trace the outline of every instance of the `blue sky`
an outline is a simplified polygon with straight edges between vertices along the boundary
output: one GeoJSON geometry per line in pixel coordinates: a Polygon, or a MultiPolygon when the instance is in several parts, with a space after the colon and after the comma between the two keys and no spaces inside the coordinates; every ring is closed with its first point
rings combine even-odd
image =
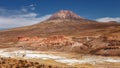
{"type": "Polygon", "coordinates": [[[3,28],[9,28],[23,26],[34,24],[39,22],[48,18],[54,13],[60,10],[70,10],[74,12],[82,17],[89,19],[100,21],[106,22],[109,21],[116,21],[120,22],[120,0],[0,0],[0,27],[3,28]]]}

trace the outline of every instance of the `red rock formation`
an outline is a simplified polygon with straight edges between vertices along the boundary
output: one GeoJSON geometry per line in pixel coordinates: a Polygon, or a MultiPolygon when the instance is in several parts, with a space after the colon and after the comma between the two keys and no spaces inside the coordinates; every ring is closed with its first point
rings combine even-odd
{"type": "MultiPolygon", "coordinates": [[[[83,54],[87,53],[92,54],[107,55],[120,55],[120,41],[116,40],[108,40],[106,37],[92,38],[93,39],[85,42],[74,41],[75,40],[73,40],[69,37],[67,37],[63,35],[55,35],[45,38],[41,38],[34,36],[36,37],[18,37],[18,38],[20,42],[24,42],[27,48],[29,47],[30,50],[32,48],[40,50],[45,50],[49,51],[47,50],[63,51],[71,52],[72,51],[80,53],[85,53],[83,54]],[[27,45],[26,43],[31,43],[27,45]]],[[[85,39],[79,38],[81,41],[83,40],[85,41],[85,39]]]]}
{"type": "Polygon", "coordinates": [[[19,41],[29,41],[30,38],[28,37],[17,37],[19,41]]]}
{"type": "Polygon", "coordinates": [[[53,35],[55,36],[51,36],[47,38],[42,40],[42,42],[47,44],[52,43],[61,43],[66,41],[70,41],[70,38],[67,37],[63,35],[53,35]]]}
{"type": "Polygon", "coordinates": [[[27,42],[25,41],[32,42],[37,42],[41,40],[42,39],[36,36],[32,37],[18,37],[18,40],[22,42],[27,42]]]}
{"type": "Polygon", "coordinates": [[[36,36],[35,36],[31,38],[30,37],[30,41],[40,41],[42,39],[36,36]]]}

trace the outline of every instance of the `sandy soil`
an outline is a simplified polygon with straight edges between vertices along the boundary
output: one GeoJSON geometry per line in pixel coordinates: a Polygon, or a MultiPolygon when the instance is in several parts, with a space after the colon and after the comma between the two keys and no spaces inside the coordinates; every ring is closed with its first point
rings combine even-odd
{"type": "Polygon", "coordinates": [[[50,51],[52,52],[44,51],[37,51],[23,50],[11,49],[7,48],[9,49],[1,49],[0,52],[0,56],[5,57],[19,58],[26,59],[31,61],[35,61],[39,62],[39,61],[46,64],[58,65],[63,66],[79,67],[92,68],[99,68],[101,67],[104,68],[102,67],[107,68],[120,68],[120,57],[107,57],[99,56],[91,55],[87,55],[79,54],[79,55],[75,53],[70,53],[58,52],[54,52],[50,51]]]}

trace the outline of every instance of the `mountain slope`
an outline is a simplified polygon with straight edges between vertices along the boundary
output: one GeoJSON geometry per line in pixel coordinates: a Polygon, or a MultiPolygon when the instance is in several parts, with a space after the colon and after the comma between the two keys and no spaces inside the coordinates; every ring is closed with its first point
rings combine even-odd
{"type": "Polygon", "coordinates": [[[19,36],[35,36],[46,37],[52,35],[58,35],[60,34],[70,36],[74,36],[83,35],[87,33],[89,35],[91,31],[93,35],[98,29],[98,33],[100,29],[106,29],[112,27],[111,29],[118,27],[117,28],[119,29],[120,24],[116,23],[111,23],[113,22],[107,23],[98,22],[94,21],[85,19],[79,16],[71,11],[66,10],[62,10],[52,15],[48,20],[41,22],[40,23],[29,26],[16,28],[2,31],[0,33],[0,39],[1,41],[7,39],[7,40],[12,39],[19,36]]]}

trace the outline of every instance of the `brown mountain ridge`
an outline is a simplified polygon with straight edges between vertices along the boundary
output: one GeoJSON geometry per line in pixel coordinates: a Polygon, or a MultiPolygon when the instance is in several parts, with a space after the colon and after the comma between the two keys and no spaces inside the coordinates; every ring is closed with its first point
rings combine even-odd
{"type": "Polygon", "coordinates": [[[3,38],[6,39],[12,38],[13,39],[14,37],[21,36],[35,36],[46,37],[52,35],[62,35],[73,36],[86,35],[84,34],[88,35],[92,35],[97,34],[96,32],[100,33],[101,34],[101,32],[104,32],[103,35],[108,34],[106,31],[105,33],[106,29],[108,32],[112,30],[109,29],[113,29],[112,33],[113,32],[119,31],[117,32],[119,32],[120,25],[119,23],[115,23],[109,22],[111,23],[98,22],[91,20],[85,19],[79,16],[71,11],[67,10],[62,10],[54,14],[48,19],[44,21],[37,24],[36,24],[29,26],[16,28],[2,31],[0,31],[0,38],[2,42],[3,38]],[[100,32],[99,31],[100,29],[100,32]]]}

